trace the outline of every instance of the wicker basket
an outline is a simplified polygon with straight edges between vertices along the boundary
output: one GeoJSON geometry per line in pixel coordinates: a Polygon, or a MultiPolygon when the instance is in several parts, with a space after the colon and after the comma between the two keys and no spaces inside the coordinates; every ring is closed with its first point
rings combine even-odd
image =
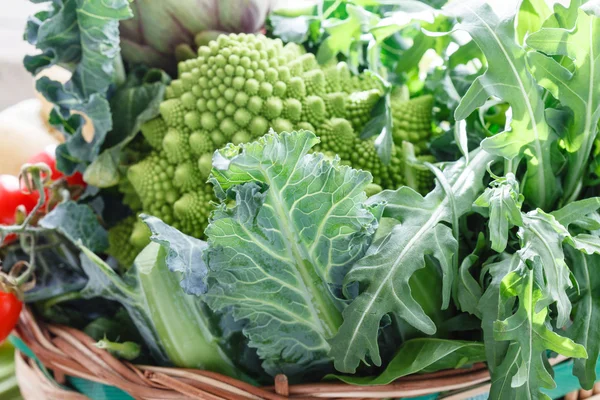
{"type": "MultiPolygon", "coordinates": [[[[489,374],[484,364],[477,364],[467,369],[448,370],[430,374],[418,375],[402,378],[388,385],[376,386],[357,386],[335,382],[326,382],[311,384],[288,385],[286,375],[277,375],[273,386],[259,388],[220,374],[198,370],[137,365],[117,359],[104,350],[94,347],[95,341],[80,331],[69,327],[42,323],[36,320],[27,308],[22,314],[15,333],[33,353],[27,356],[21,352],[16,353],[17,376],[25,400],[85,400],[86,396],[69,390],[63,385],[68,377],[74,377],[120,389],[136,399],[153,400],[188,399],[225,400],[265,399],[269,400],[334,398],[339,399],[369,399],[414,397],[443,392],[447,399],[479,398],[487,393],[489,374]]],[[[579,395],[575,391],[568,399],[577,399],[579,395]]],[[[555,365],[565,358],[552,360],[555,365]]]]}

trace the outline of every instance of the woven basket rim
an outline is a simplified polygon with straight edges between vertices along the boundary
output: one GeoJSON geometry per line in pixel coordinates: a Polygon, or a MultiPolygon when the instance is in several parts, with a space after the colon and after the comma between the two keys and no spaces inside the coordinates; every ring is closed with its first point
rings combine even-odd
{"type": "MultiPolygon", "coordinates": [[[[33,352],[43,365],[54,372],[55,378],[59,383],[64,383],[66,376],[77,377],[119,388],[137,399],[226,399],[237,400],[254,399],[283,400],[291,397],[297,399],[348,398],[373,399],[395,397],[412,397],[467,388],[487,382],[490,378],[486,365],[479,363],[465,369],[445,370],[429,374],[409,375],[386,385],[360,386],[334,381],[297,384],[289,384],[285,375],[276,375],[273,386],[257,387],[218,373],[191,369],[136,365],[116,358],[106,351],[94,346],[95,341],[84,333],[70,327],[38,321],[30,309],[25,307],[15,331],[17,335],[33,352]]],[[[565,358],[552,361],[560,362],[565,358]]]]}

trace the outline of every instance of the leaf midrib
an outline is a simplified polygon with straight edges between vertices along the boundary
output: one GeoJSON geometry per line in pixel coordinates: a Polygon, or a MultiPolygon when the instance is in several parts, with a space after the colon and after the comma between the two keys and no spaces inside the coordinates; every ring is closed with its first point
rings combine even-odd
{"type": "MultiPolygon", "coordinates": [[[[368,304],[364,309],[360,318],[357,323],[348,343],[346,354],[344,360],[348,357],[348,352],[352,346],[367,314],[392,275],[394,275],[401,261],[412,248],[412,246],[420,240],[423,235],[424,235],[440,221],[449,198],[445,197],[443,201],[434,209],[432,214],[425,224],[419,230],[408,242],[378,287],[368,304]]],[[[477,164],[476,159],[481,156],[485,156],[486,153],[482,151],[476,154],[471,161],[471,162],[459,176],[457,180],[451,187],[457,187],[462,188],[465,179],[471,175],[465,173],[468,168],[477,164]]]]}
{"type": "MultiPolygon", "coordinates": [[[[294,272],[298,275],[298,280],[302,285],[302,295],[308,307],[312,318],[315,322],[315,326],[321,329],[320,334],[327,338],[332,337],[337,331],[341,323],[342,318],[333,301],[326,286],[318,287],[312,278],[309,269],[314,268],[310,263],[311,258],[297,245],[301,242],[297,233],[292,231],[286,222],[291,218],[291,210],[284,210],[283,206],[284,202],[280,195],[280,188],[272,181],[268,171],[263,171],[266,182],[269,185],[268,196],[272,198],[271,205],[277,216],[280,223],[281,233],[288,244],[288,254],[290,259],[295,261],[297,268],[294,272]]],[[[301,158],[299,158],[292,169],[295,170],[301,158]]],[[[318,271],[314,271],[315,275],[319,276],[318,271]]]]}
{"type": "Polygon", "coordinates": [[[544,154],[542,151],[537,124],[531,104],[524,88],[523,83],[515,67],[507,53],[506,50],[493,29],[469,6],[465,5],[485,26],[499,46],[518,83],[520,91],[527,107],[527,111],[531,121],[531,127],[535,137],[534,144],[537,153],[537,157],[539,168],[539,172],[537,175],[538,187],[542,193],[541,204],[546,204],[546,199],[547,195],[546,191],[545,178],[544,154]]]}

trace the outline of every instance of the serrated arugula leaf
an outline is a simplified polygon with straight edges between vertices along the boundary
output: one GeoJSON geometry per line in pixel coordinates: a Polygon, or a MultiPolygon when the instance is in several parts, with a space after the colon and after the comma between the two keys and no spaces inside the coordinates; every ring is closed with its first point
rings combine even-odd
{"type": "Polygon", "coordinates": [[[180,284],[186,293],[196,295],[204,294],[207,290],[206,282],[205,282],[208,269],[203,258],[203,254],[208,246],[206,242],[181,233],[180,231],[166,224],[158,218],[151,216],[142,214],[141,219],[148,227],[152,233],[150,240],[160,244],[167,250],[166,260],[166,264],[171,271],[181,273],[181,280],[180,284]]]}
{"type": "Polygon", "coordinates": [[[575,223],[585,216],[591,214],[600,208],[600,197],[590,197],[592,198],[583,199],[578,201],[572,202],[557,210],[552,211],[550,214],[554,216],[559,223],[568,228],[570,224],[575,223]]]}
{"type": "Polygon", "coordinates": [[[494,339],[494,330],[493,325],[495,321],[504,319],[509,316],[512,311],[515,300],[514,298],[505,299],[501,299],[500,292],[502,281],[508,274],[518,269],[521,265],[521,261],[517,254],[509,255],[504,254],[502,259],[492,263],[487,266],[492,279],[476,306],[481,314],[481,322],[486,352],[486,357],[489,369],[492,373],[499,366],[507,353],[508,347],[508,342],[499,342],[494,339]]]}
{"type": "Polygon", "coordinates": [[[574,359],[573,373],[578,377],[583,388],[588,389],[592,388],[597,378],[596,373],[596,366],[600,351],[600,303],[600,255],[586,255],[567,247],[566,250],[573,273],[578,282],[581,295],[574,305],[573,322],[566,333],[571,339],[585,347],[588,353],[588,359],[574,359]]]}
{"type": "Polygon", "coordinates": [[[525,51],[515,40],[514,15],[501,21],[487,2],[475,1],[452,2],[447,9],[448,14],[459,18],[460,24],[455,28],[467,31],[486,56],[488,63],[487,71],[475,80],[461,101],[455,112],[456,121],[465,119],[477,108],[483,105],[491,95],[507,101],[512,109],[511,129],[486,139],[481,144],[486,151],[512,159],[524,153],[527,158],[527,170],[524,191],[526,202],[544,209],[549,207],[558,195],[556,178],[552,170],[550,154],[551,145],[555,138],[545,119],[541,89],[528,71],[525,51]]]}
{"type": "Polygon", "coordinates": [[[568,322],[571,310],[571,303],[566,291],[573,286],[570,279],[570,270],[566,264],[563,248],[563,243],[570,235],[567,229],[552,216],[538,209],[523,215],[523,225],[519,230],[517,234],[520,240],[521,248],[518,252],[519,256],[523,262],[529,261],[540,267],[545,279],[545,285],[540,288],[544,295],[540,302],[540,307],[545,307],[555,301],[558,313],[557,318],[557,327],[563,327],[568,322]]]}
{"type": "Polygon", "coordinates": [[[74,243],[81,241],[84,246],[96,252],[101,252],[107,249],[108,245],[108,236],[107,232],[102,226],[93,210],[87,204],[79,204],[72,201],[68,201],[57,206],[43,218],[39,222],[40,226],[47,229],[53,229],[61,234],[74,243]]]}
{"type": "Polygon", "coordinates": [[[25,57],[24,65],[32,74],[36,74],[43,69],[53,65],[59,65],[72,72],[71,79],[64,84],[43,77],[38,80],[36,87],[41,94],[57,106],[56,110],[65,121],[74,110],[89,116],[94,128],[94,135],[91,141],[86,141],[81,131],[83,120],[79,119],[79,126],[73,131],[67,127],[61,127],[67,143],[60,144],[59,156],[65,159],[57,165],[70,175],[79,162],[91,162],[99,152],[107,133],[113,127],[109,104],[106,97],[111,86],[116,85],[123,74],[119,50],[119,21],[133,16],[127,0],[116,0],[108,2],[98,2],[82,0],[52,0],[52,5],[49,11],[37,14],[28,21],[25,38],[43,52],[38,55],[25,57]]]}
{"type": "Polygon", "coordinates": [[[518,297],[518,310],[508,318],[494,323],[494,336],[497,341],[509,341],[515,344],[508,352],[502,364],[494,371],[490,396],[495,399],[539,399],[548,397],[540,392],[540,388],[546,388],[550,389],[556,386],[548,369],[545,357],[546,350],[550,350],[568,357],[586,358],[587,354],[584,347],[552,331],[547,321],[548,310],[546,306],[540,309],[539,303],[543,296],[539,286],[535,283],[534,271],[526,268],[523,272],[512,272],[505,277],[502,282],[501,292],[502,300],[518,297]],[[510,388],[506,387],[510,376],[510,388]]]}
{"type": "Polygon", "coordinates": [[[376,365],[381,365],[377,339],[380,322],[385,315],[392,313],[427,334],[434,334],[437,328],[411,294],[409,281],[414,272],[425,266],[425,254],[431,255],[440,265],[443,275],[443,308],[448,306],[454,278],[453,257],[457,251],[457,243],[451,228],[442,222],[451,224],[455,219],[469,211],[474,200],[482,190],[482,180],[486,166],[495,157],[483,151],[476,151],[471,154],[469,165],[462,159],[443,172],[452,193],[447,195],[441,183],[424,198],[412,189],[403,187],[395,191],[385,191],[370,198],[369,202],[385,202],[384,217],[395,218],[398,223],[387,236],[372,245],[368,255],[356,263],[345,279],[345,283],[359,282],[365,289],[344,311],[344,322],[333,340],[331,353],[338,371],[353,373],[361,361],[367,361],[367,357],[376,365]]]}
{"type": "Polygon", "coordinates": [[[481,252],[485,246],[485,237],[481,231],[478,237],[476,246],[472,253],[465,257],[459,267],[457,276],[456,301],[459,309],[463,311],[481,318],[481,314],[477,307],[483,293],[482,289],[478,282],[475,280],[471,274],[471,269],[479,260],[481,252]]]}
{"type": "Polygon", "coordinates": [[[560,27],[545,28],[527,37],[527,45],[548,55],[556,55],[568,57],[572,60],[572,71],[566,68],[553,58],[537,52],[529,52],[528,57],[532,72],[537,81],[565,106],[571,110],[574,116],[568,125],[565,136],[565,145],[568,152],[568,167],[564,190],[564,199],[571,199],[581,182],[582,176],[586,169],[589,156],[598,131],[598,122],[600,118],[600,66],[597,66],[597,57],[600,52],[600,18],[594,14],[593,8],[587,9],[576,7],[580,2],[572,1],[573,5],[569,9],[570,17],[560,20],[564,23],[560,27]],[[569,23],[569,19],[577,20],[574,29],[569,23]]]}
{"type": "Polygon", "coordinates": [[[513,173],[509,173],[503,178],[498,178],[491,183],[491,187],[486,189],[482,195],[474,202],[476,206],[484,207],[489,209],[489,220],[488,225],[490,234],[491,248],[501,254],[506,248],[508,240],[508,230],[512,225],[523,226],[523,221],[521,215],[521,206],[523,201],[523,197],[519,191],[519,184],[513,173]]]}
{"type": "Polygon", "coordinates": [[[270,133],[255,142],[238,146],[229,145],[215,154],[211,180],[222,203],[214,214],[206,231],[209,247],[205,254],[209,270],[209,290],[205,298],[210,307],[216,310],[230,308],[235,318],[247,320],[244,332],[263,360],[264,369],[273,374],[283,371],[291,376],[301,373],[308,373],[329,364],[329,339],[336,333],[341,322],[340,310],[345,303],[338,298],[342,281],[351,265],[365,254],[377,226],[376,218],[363,203],[366,199],[365,188],[371,181],[370,173],[339,165],[338,160],[329,161],[321,154],[307,154],[319,140],[310,131],[278,134],[270,133]],[[235,207],[228,208],[229,199],[235,199],[235,207]]]}
{"type": "Polygon", "coordinates": [[[392,382],[401,377],[417,373],[430,373],[445,369],[454,369],[485,360],[484,344],[478,342],[429,338],[420,338],[405,341],[383,372],[378,377],[367,377],[336,375],[330,375],[329,377],[338,379],[344,382],[359,385],[385,385],[392,382]]]}

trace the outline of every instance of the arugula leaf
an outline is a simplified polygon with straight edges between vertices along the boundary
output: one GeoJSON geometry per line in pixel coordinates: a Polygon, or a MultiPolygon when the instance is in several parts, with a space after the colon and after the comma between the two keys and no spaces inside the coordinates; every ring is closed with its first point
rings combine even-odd
{"type": "Polygon", "coordinates": [[[61,144],[57,153],[61,158],[58,163],[60,169],[68,174],[72,173],[80,162],[90,162],[98,154],[108,132],[113,127],[107,95],[110,88],[122,79],[123,68],[119,52],[119,21],[133,16],[127,0],[115,0],[108,2],[97,2],[82,0],[52,0],[52,8],[48,11],[38,13],[28,21],[25,36],[27,41],[42,51],[39,55],[25,57],[24,62],[26,68],[33,74],[53,65],[60,65],[73,73],[70,80],[64,84],[42,77],[36,83],[37,90],[56,106],[55,112],[62,117],[54,120],[67,120],[73,111],[81,112],[89,117],[94,127],[94,135],[90,143],[85,140],[81,131],[83,120],[79,119],[75,131],[71,130],[72,126],[63,126],[66,143],[61,144]]]}
{"type": "Polygon", "coordinates": [[[344,322],[336,336],[332,340],[331,355],[334,359],[336,370],[352,374],[360,362],[368,356],[375,365],[381,365],[377,339],[380,322],[386,314],[393,313],[415,327],[428,334],[436,333],[435,325],[411,295],[409,281],[414,272],[425,266],[424,254],[429,254],[439,262],[442,269],[444,282],[443,307],[448,307],[454,278],[453,259],[457,251],[457,243],[451,228],[441,222],[451,223],[457,218],[470,211],[473,201],[482,189],[482,181],[486,165],[496,157],[480,150],[471,153],[470,162],[467,166],[463,158],[443,172],[452,193],[447,193],[441,183],[424,198],[412,189],[403,187],[395,191],[385,191],[370,198],[369,203],[385,202],[384,216],[396,219],[398,223],[387,236],[373,244],[367,256],[357,262],[345,278],[345,283],[359,282],[365,289],[344,311],[344,322]]]}
{"type": "Polygon", "coordinates": [[[478,45],[488,60],[487,71],[475,80],[461,101],[455,112],[456,121],[465,119],[477,108],[483,105],[490,96],[495,96],[508,102],[512,109],[512,118],[511,129],[484,140],[481,146],[487,151],[511,160],[523,153],[527,156],[527,170],[524,191],[526,202],[546,210],[552,204],[558,195],[556,178],[552,169],[550,155],[551,144],[556,137],[546,122],[544,115],[544,103],[541,96],[541,89],[528,71],[525,50],[515,41],[514,15],[501,21],[486,2],[474,1],[452,2],[446,12],[462,21],[456,28],[467,31],[478,45]]]}
{"type": "Polygon", "coordinates": [[[338,379],[344,382],[356,385],[386,385],[401,377],[417,373],[429,373],[441,370],[461,368],[466,365],[484,361],[485,357],[484,344],[477,342],[429,338],[420,338],[406,341],[401,347],[383,372],[378,377],[368,377],[337,375],[330,375],[329,377],[338,379]]]}
{"type": "Polygon", "coordinates": [[[155,217],[142,214],[141,219],[148,227],[152,233],[150,240],[161,245],[167,250],[166,263],[169,269],[174,272],[179,272],[183,275],[180,284],[186,293],[195,295],[199,295],[204,293],[208,290],[205,281],[208,270],[202,256],[208,245],[203,241],[184,234],[155,217]]]}
{"type": "Polygon", "coordinates": [[[570,203],[561,208],[562,209],[555,210],[550,213],[559,223],[568,228],[571,223],[575,223],[581,219],[584,216],[592,213],[600,208],[600,197],[592,197],[589,198],[570,203]]]}
{"type": "Polygon", "coordinates": [[[588,353],[588,359],[574,359],[573,374],[577,376],[583,388],[588,389],[592,388],[597,378],[596,373],[596,366],[600,351],[600,306],[600,255],[585,255],[570,248],[566,248],[571,267],[579,285],[581,296],[574,305],[573,322],[566,332],[567,336],[585,347],[588,353]]]}
{"type": "Polygon", "coordinates": [[[547,323],[548,308],[544,307],[540,308],[539,302],[543,296],[539,286],[534,283],[534,270],[527,270],[522,273],[516,272],[511,272],[502,280],[501,295],[503,300],[517,297],[519,301],[516,313],[503,320],[494,322],[494,335],[496,340],[505,341],[511,341],[516,344],[507,354],[503,362],[494,372],[490,397],[495,399],[508,398],[529,398],[533,399],[549,397],[539,392],[540,387],[550,389],[556,386],[548,369],[545,354],[547,349],[569,357],[587,358],[587,353],[584,347],[552,331],[547,323]],[[506,380],[512,376],[510,384],[512,390],[506,391],[506,380]],[[509,393],[514,390],[514,394],[509,393]]]}
{"type": "Polygon", "coordinates": [[[237,320],[247,320],[244,332],[263,360],[263,366],[271,375],[282,371],[291,376],[312,371],[329,364],[327,340],[336,333],[341,322],[340,310],[345,303],[338,298],[343,278],[351,265],[365,253],[377,226],[376,218],[363,203],[366,199],[365,188],[371,181],[371,174],[339,165],[339,160],[328,161],[321,153],[307,154],[319,140],[309,131],[278,134],[270,133],[255,142],[238,146],[229,145],[215,154],[210,181],[215,185],[215,191],[222,203],[214,213],[206,232],[209,246],[204,256],[209,268],[209,291],[204,297],[213,310],[230,309],[237,320]],[[235,206],[228,209],[229,198],[235,200],[235,206]]]}
{"type": "Polygon", "coordinates": [[[480,232],[478,237],[476,246],[472,253],[465,257],[459,267],[457,277],[456,298],[456,302],[460,310],[481,318],[481,314],[477,306],[482,296],[483,292],[481,287],[471,274],[470,270],[479,260],[481,251],[482,251],[486,244],[484,234],[480,232]]]}
{"type": "Polygon", "coordinates": [[[552,12],[545,0],[522,0],[517,16],[517,39],[519,44],[523,44],[526,36],[539,30],[544,22],[552,13],[552,12]]]}
{"type": "Polygon", "coordinates": [[[69,240],[74,243],[81,241],[84,246],[96,252],[102,252],[108,248],[108,233],[100,224],[97,217],[92,209],[87,204],[79,204],[72,201],[68,201],[57,206],[43,218],[39,222],[40,226],[47,229],[53,229],[65,236],[69,240]]]}
{"type": "Polygon", "coordinates": [[[502,281],[509,273],[518,269],[521,265],[521,261],[517,254],[509,255],[503,254],[501,260],[492,263],[487,266],[492,279],[476,306],[481,314],[481,325],[483,332],[488,367],[492,373],[501,363],[507,353],[508,347],[508,343],[504,342],[499,342],[494,339],[494,332],[493,325],[495,321],[506,318],[512,311],[515,300],[514,298],[505,299],[501,299],[500,292],[502,281]]]}
{"type": "Polygon", "coordinates": [[[484,193],[474,202],[475,206],[485,207],[489,209],[489,222],[488,224],[492,249],[500,253],[506,249],[508,238],[508,231],[510,226],[514,225],[523,226],[523,221],[521,215],[521,205],[523,201],[523,197],[519,192],[519,183],[513,173],[509,173],[503,178],[498,178],[492,182],[491,187],[486,189],[484,193]]]}
{"type": "Polygon", "coordinates": [[[552,216],[538,209],[523,215],[523,225],[519,230],[517,234],[520,240],[521,248],[518,253],[523,262],[528,261],[540,266],[543,272],[546,284],[540,288],[544,295],[540,302],[540,307],[544,307],[556,301],[557,311],[557,327],[563,327],[569,320],[571,309],[571,304],[566,291],[572,286],[569,269],[566,263],[562,244],[570,235],[567,229],[552,216]]]}
{"type": "Polygon", "coordinates": [[[572,72],[554,59],[537,52],[528,53],[528,58],[533,74],[539,83],[564,105],[572,111],[574,116],[567,127],[565,138],[565,145],[568,152],[568,167],[563,196],[564,200],[573,199],[579,193],[582,176],[586,169],[588,160],[598,131],[598,123],[600,119],[600,67],[596,66],[596,58],[600,51],[600,14],[594,14],[593,8],[577,8],[578,2],[572,1],[576,5],[569,8],[571,16],[576,16],[577,23],[573,29],[566,18],[560,27],[544,28],[528,37],[527,44],[533,48],[548,55],[558,55],[571,58],[573,66],[572,72]]]}

